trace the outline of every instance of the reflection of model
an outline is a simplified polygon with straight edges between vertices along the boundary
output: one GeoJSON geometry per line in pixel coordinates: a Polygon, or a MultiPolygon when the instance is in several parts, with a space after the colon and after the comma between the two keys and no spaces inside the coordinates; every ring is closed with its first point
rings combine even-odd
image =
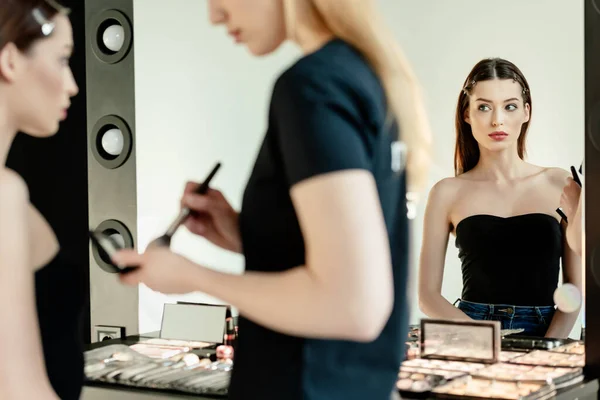
{"type": "Polygon", "coordinates": [[[442,318],[496,319],[502,321],[502,329],[525,329],[523,334],[567,337],[576,321],[577,313],[566,314],[554,309],[553,293],[557,286],[561,259],[563,263],[563,281],[581,287],[580,258],[564,244],[563,227],[555,210],[559,205],[562,189],[570,173],[561,169],[536,166],[524,161],[526,136],[532,109],[531,95],[527,81],[515,65],[503,59],[487,59],[478,63],[470,73],[459,96],[456,114],[457,139],[455,153],[455,177],[441,180],[431,190],[426,211],[420,264],[419,297],[421,308],[428,316],[442,318]],[[450,232],[454,234],[462,263],[463,293],[457,309],[441,295],[445,255],[450,232]]]}
{"type": "Polygon", "coordinates": [[[247,272],[240,276],[217,272],[193,263],[165,249],[148,249],[142,256],[128,250],[115,256],[115,262],[142,267],[121,279],[128,284],[145,283],[153,289],[171,293],[202,291],[236,306],[240,311],[240,332],[228,399],[388,399],[396,381],[408,322],[406,289],[408,240],[404,160],[407,164],[408,182],[415,185],[423,174],[418,155],[428,146],[423,108],[413,78],[399,48],[368,1],[314,0],[227,1],[210,0],[211,21],[227,27],[236,41],[244,43],[255,56],[271,53],[288,37],[301,47],[305,54],[279,77],[274,86],[269,116],[269,126],[244,193],[241,214],[237,214],[219,191],[211,190],[205,195],[193,195],[194,184],[187,185],[184,203],[197,213],[185,226],[221,247],[244,254],[247,272]],[[404,158],[394,120],[396,116],[409,154],[404,158]]]}
{"type": "Polygon", "coordinates": [[[0,162],[0,307],[0,399],[78,399],[83,382],[83,334],[80,330],[80,317],[87,296],[81,286],[85,279],[83,266],[69,263],[65,252],[61,250],[54,232],[42,215],[29,203],[27,185],[16,173],[4,167],[10,145],[18,131],[37,137],[48,137],[57,132],[60,120],[65,118],[70,99],[78,90],[69,67],[69,60],[73,45],[71,26],[65,10],[55,3],[41,0],[21,0],[1,3],[0,11],[0,162]]]}

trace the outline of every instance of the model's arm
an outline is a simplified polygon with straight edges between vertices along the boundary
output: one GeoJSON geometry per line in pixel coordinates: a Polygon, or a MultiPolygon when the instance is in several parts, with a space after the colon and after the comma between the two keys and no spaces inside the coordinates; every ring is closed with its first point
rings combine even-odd
{"type": "Polygon", "coordinates": [[[114,259],[122,265],[142,265],[139,270],[123,277],[123,281],[128,284],[144,283],[152,289],[168,293],[201,291],[233,305],[245,316],[268,328],[296,336],[370,341],[378,337],[389,317],[393,304],[393,280],[389,244],[374,179],[369,172],[362,170],[349,170],[320,175],[293,186],[291,194],[305,240],[306,264],[283,272],[270,273],[250,272],[238,276],[206,269],[164,250],[150,250],[141,256],[133,251],[120,252],[114,259]]]}
{"type": "Polygon", "coordinates": [[[452,189],[447,179],[437,183],[430,192],[425,213],[419,272],[419,304],[422,311],[428,316],[435,318],[471,320],[467,315],[447,301],[441,294],[445,259],[450,229],[449,211],[452,195],[452,189]]]}
{"type": "MultiPolygon", "coordinates": [[[[569,223],[566,230],[566,236],[569,247],[574,250],[575,253],[581,257],[583,253],[583,242],[582,237],[584,232],[583,227],[583,220],[582,222],[583,214],[582,209],[583,205],[584,191],[580,189],[578,196],[578,203],[574,215],[569,218],[569,223]]],[[[567,187],[564,191],[574,192],[574,196],[578,188],[571,189],[567,187]]],[[[577,185],[573,184],[569,183],[569,185],[577,185]]]]}
{"type": "Polygon", "coordinates": [[[24,183],[14,172],[0,172],[0,319],[2,326],[0,330],[0,399],[58,399],[52,389],[46,375],[35,306],[34,278],[29,260],[30,249],[28,224],[28,193],[24,183]]]}
{"type": "MultiPolygon", "coordinates": [[[[564,238],[562,265],[563,263],[563,283],[570,283],[576,286],[582,292],[582,281],[581,258],[572,248],[568,246],[564,238]]],[[[580,308],[575,311],[568,314],[557,309],[546,333],[545,337],[558,338],[567,338],[574,326],[579,314],[580,308]]]]}

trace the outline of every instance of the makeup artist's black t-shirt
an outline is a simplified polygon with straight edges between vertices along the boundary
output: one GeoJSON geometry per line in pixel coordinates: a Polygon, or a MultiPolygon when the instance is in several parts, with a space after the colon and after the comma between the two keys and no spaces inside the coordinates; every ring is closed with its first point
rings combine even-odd
{"type": "MultiPolygon", "coordinates": [[[[388,400],[394,388],[407,331],[408,313],[406,288],[408,264],[407,220],[404,172],[392,167],[392,155],[397,132],[385,124],[386,114],[385,95],[379,80],[359,53],[344,42],[336,39],[301,59],[283,74],[276,82],[270,106],[269,127],[244,194],[240,225],[247,270],[275,272],[305,265],[305,249],[302,235],[289,193],[291,187],[303,180],[328,172],[350,169],[369,170],[375,177],[389,235],[393,261],[395,292],[395,303],[393,313],[379,338],[369,343],[358,343],[349,341],[308,339],[280,334],[240,316],[239,339],[229,396],[230,399],[326,400],[388,400]]],[[[277,298],[271,300],[276,307],[277,298]]]]}

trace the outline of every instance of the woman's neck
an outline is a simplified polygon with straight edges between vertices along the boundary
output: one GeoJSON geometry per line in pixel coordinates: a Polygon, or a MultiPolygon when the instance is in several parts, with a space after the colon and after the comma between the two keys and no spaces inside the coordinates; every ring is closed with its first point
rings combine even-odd
{"type": "Polygon", "coordinates": [[[317,31],[306,29],[299,28],[297,34],[298,38],[296,42],[300,47],[304,54],[309,54],[314,52],[318,50],[335,37],[331,32],[327,31],[317,31]]]}
{"type": "Polygon", "coordinates": [[[304,54],[309,54],[318,50],[334,38],[333,34],[312,6],[307,3],[300,3],[295,5],[296,9],[294,11],[295,21],[291,22],[292,26],[288,27],[291,38],[302,50],[304,54]]]}
{"type": "Polygon", "coordinates": [[[480,149],[480,159],[475,169],[486,178],[501,183],[508,182],[520,178],[524,176],[526,163],[519,156],[516,149],[497,152],[492,152],[485,149],[480,149]]]}

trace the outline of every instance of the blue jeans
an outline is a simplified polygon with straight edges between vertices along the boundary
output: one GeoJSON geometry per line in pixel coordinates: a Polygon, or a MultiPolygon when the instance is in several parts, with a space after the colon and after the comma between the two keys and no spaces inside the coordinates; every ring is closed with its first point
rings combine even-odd
{"type": "Polygon", "coordinates": [[[458,308],[474,320],[496,320],[501,322],[501,329],[525,329],[518,335],[525,336],[532,336],[543,337],[546,333],[555,311],[554,306],[519,306],[499,304],[487,304],[477,303],[461,300],[456,300],[459,301],[458,308]]]}

